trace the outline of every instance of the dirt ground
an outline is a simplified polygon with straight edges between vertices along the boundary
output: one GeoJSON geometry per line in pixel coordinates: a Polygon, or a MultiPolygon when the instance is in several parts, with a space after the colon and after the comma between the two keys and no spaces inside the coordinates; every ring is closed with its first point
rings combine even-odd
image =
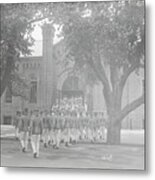
{"type": "Polygon", "coordinates": [[[21,152],[20,143],[12,139],[1,139],[1,166],[32,167],[40,167],[73,168],[88,168],[111,169],[135,169],[144,170],[144,146],[127,146],[123,145],[119,146],[112,146],[101,144],[82,143],[70,146],[71,147],[66,147],[62,144],[59,150],[53,149],[51,145],[47,148],[44,148],[42,143],[41,145],[40,156],[37,160],[33,158],[32,150],[30,144],[29,147],[28,152],[25,153],[21,152]]]}
{"type": "Polygon", "coordinates": [[[71,145],[70,147],[66,147],[62,143],[59,150],[53,149],[51,145],[47,148],[44,148],[41,142],[40,149],[40,157],[36,159],[33,158],[32,149],[30,143],[27,153],[22,153],[20,143],[18,140],[15,140],[13,127],[5,126],[1,126],[1,166],[7,166],[14,167],[12,166],[21,167],[38,167],[71,168],[78,168],[113,169],[134,169],[143,170],[144,168],[144,137],[142,132],[134,131],[126,131],[122,133],[122,140],[129,145],[112,146],[101,143],[97,143],[93,144],[89,142],[80,142],[75,145],[71,145]]]}

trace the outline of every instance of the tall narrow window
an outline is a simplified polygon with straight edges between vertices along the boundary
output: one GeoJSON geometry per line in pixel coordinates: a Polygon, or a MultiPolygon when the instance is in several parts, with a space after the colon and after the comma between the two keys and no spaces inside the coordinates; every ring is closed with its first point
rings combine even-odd
{"type": "Polygon", "coordinates": [[[30,98],[30,103],[37,103],[37,81],[32,81],[31,84],[30,98]]]}
{"type": "Polygon", "coordinates": [[[12,103],[12,99],[11,86],[8,86],[6,90],[5,102],[8,103],[12,103]]]}

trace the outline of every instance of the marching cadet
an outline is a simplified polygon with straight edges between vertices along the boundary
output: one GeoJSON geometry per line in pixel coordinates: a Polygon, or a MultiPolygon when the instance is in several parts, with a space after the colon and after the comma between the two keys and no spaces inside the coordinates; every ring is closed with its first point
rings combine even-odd
{"type": "Polygon", "coordinates": [[[57,113],[55,125],[55,147],[53,148],[58,149],[59,149],[61,138],[61,116],[60,115],[62,114],[58,113],[57,113]]]}
{"type": "Polygon", "coordinates": [[[105,142],[106,140],[106,124],[103,112],[101,115],[101,136],[103,141],[105,142]]]}
{"type": "Polygon", "coordinates": [[[51,109],[47,115],[49,125],[48,128],[48,145],[52,144],[51,143],[51,132],[52,128],[51,123],[52,115],[52,111],[51,109]]]}
{"type": "Polygon", "coordinates": [[[34,113],[34,115],[32,115],[31,120],[30,126],[31,132],[31,143],[33,151],[33,157],[35,158],[39,157],[40,140],[40,138],[41,134],[42,136],[43,130],[43,121],[40,115],[39,114],[39,110],[35,110],[34,113]]]}
{"type": "Polygon", "coordinates": [[[65,131],[64,129],[65,133],[65,146],[69,147],[67,146],[71,145],[69,144],[70,140],[70,115],[69,110],[67,113],[66,111],[65,122],[65,126],[64,124],[65,131]]]}
{"type": "Polygon", "coordinates": [[[56,143],[55,140],[55,125],[56,121],[54,120],[56,120],[55,115],[55,113],[51,111],[50,116],[50,141],[54,149],[56,143]]]}
{"type": "Polygon", "coordinates": [[[96,122],[95,113],[92,114],[91,125],[91,133],[92,131],[91,135],[92,134],[91,138],[91,142],[94,143],[95,142],[96,130],[96,122]]]}
{"type": "Polygon", "coordinates": [[[72,145],[73,144],[74,138],[74,126],[73,128],[74,120],[74,113],[72,110],[71,115],[69,120],[69,124],[70,134],[69,141],[72,145]]]}
{"type": "Polygon", "coordinates": [[[83,125],[83,133],[82,131],[83,135],[83,139],[87,139],[87,119],[85,110],[82,114],[83,118],[82,117],[83,125]]]}
{"type": "Polygon", "coordinates": [[[77,143],[76,138],[76,122],[77,114],[74,110],[72,113],[71,122],[71,128],[70,126],[71,130],[71,142],[72,144],[76,144],[77,143]]]}
{"type": "MultiPolygon", "coordinates": [[[[28,140],[30,143],[31,139],[31,131],[29,131],[28,136],[28,140]]],[[[31,118],[33,114],[33,111],[31,110],[28,118],[30,119],[31,122],[31,118]]]]}
{"type": "Polygon", "coordinates": [[[85,117],[86,125],[86,129],[85,127],[86,131],[86,139],[89,139],[89,120],[90,118],[89,113],[86,113],[86,119],[85,117]]]}
{"type": "Polygon", "coordinates": [[[83,119],[82,112],[80,112],[79,115],[79,121],[78,119],[79,123],[79,135],[80,133],[79,138],[81,141],[83,138],[83,127],[84,129],[83,119]]]}
{"type": "Polygon", "coordinates": [[[61,121],[60,126],[61,134],[61,138],[60,142],[64,142],[65,140],[64,131],[65,133],[65,111],[62,111],[61,114],[61,121]]]}
{"type": "Polygon", "coordinates": [[[13,125],[15,128],[15,138],[18,139],[19,137],[19,124],[21,116],[21,112],[19,111],[17,111],[15,117],[14,118],[13,125]]]}
{"type": "Polygon", "coordinates": [[[48,111],[45,111],[43,114],[42,118],[43,120],[43,138],[44,146],[46,149],[48,144],[50,132],[50,116],[48,111]]]}
{"type": "Polygon", "coordinates": [[[52,124],[54,125],[53,128],[53,148],[56,148],[56,145],[57,141],[56,143],[57,129],[57,117],[58,119],[57,109],[52,117],[54,123],[52,124]]]}
{"type": "Polygon", "coordinates": [[[100,133],[101,135],[100,129],[101,125],[100,127],[100,115],[101,114],[97,113],[96,124],[96,140],[99,140],[100,138],[100,133]]]}
{"type": "Polygon", "coordinates": [[[103,116],[101,111],[99,114],[99,129],[98,127],[99,131],[98,129],[99,135],[99,139],[104,140],[104,121],[103,116]]]}
{"type": "Polygon", "coordinates": [[[94,140],[95,142],[98,138],[98,113],[96,111],[94,114],[94,140]]]}
{"type": "Polygon", "coordinates": [[[94,139],[93,132],[94,127],[93,116],[91,114],[89,122],[89,140],[93,143],[94,143],[94,139]]]}
{"type": "Polygon", "coordinates": [[[24,110],[20,120],[19,123],[19,133],[20,133],[19,137],[22,148],[22,152],[26,152],[27,150],[28,142],[29,134],[30,118],[28,116],[28,111],[26,110],[24,110]]]}
{"type": "Polygon", "coordinates": [[[88,114],[88,118],[89,117],[87,130],[88,134],[88,140],[90,140],[92,142],[93,141],[92,136],[92,118],[91,114],[88,114]]]}
{"type": "Polygon", "coordinates": [[[80,133],[79,132],[80,125],[79,122],[80,124],[79,119],[79,113],[77,112],[75,120],[75,142],[76,144],[79,140],[80,133]]]}

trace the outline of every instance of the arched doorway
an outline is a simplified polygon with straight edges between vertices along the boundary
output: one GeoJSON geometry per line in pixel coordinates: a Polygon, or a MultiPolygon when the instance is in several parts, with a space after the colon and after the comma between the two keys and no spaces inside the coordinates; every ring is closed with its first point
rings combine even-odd
{"type": "Polygon", "coordinates": [[[71,76],[67,78],[64,82],[62,88],[62,97],[66,97],[70,98],[73,97],[77,97],[82,96],[83,98],[83,92],[84,91],[80,90],[79,85],[79,78],[75,76],[71,76]]]}
{"type": "Polygon", "coordinates": [[[68,78],[63,82],[61,90],[58,93],[58,98],[59,100],[65,98],[65,97],[67,98],[82,97],[84,103],[84,93],[82,89],[80,87],[80,81],[78,77],[76,76],[68,76],[70,77],[66,77],[68,78]]]}

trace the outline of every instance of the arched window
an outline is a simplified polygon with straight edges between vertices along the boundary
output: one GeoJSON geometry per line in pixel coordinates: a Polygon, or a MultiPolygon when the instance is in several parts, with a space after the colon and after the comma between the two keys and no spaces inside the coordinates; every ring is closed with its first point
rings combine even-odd
{"type": "Polygon", "coordinates": [[[12,103],[12,98],[11,85],[8,87],[7,86],[5,97],[5,102],[8,103],[12,103]]]}
{"type": "Polygon", "coordinates": [[[64,82],[62,88],[62,97],[76,97],[74,96],[79,97],[83,97],[83,92],[84,91],[80,90],[79,85],[79,78],[75,76],[71,76],[67,78],[64,82]]]}
{"type": "Polygon", "coordinates": [[[79,90],[79,81],[78,77],[74,76],[71,76],[67,78],[63,84],[62,90],[65,91],[69,90],[70,91],[75,91],[79,90]]]}
{"type": "Polygon", "coordinates": [[[37,81],[32,81],[31,84],[30,97],[30,103],[37,103],[37,81]]]}

